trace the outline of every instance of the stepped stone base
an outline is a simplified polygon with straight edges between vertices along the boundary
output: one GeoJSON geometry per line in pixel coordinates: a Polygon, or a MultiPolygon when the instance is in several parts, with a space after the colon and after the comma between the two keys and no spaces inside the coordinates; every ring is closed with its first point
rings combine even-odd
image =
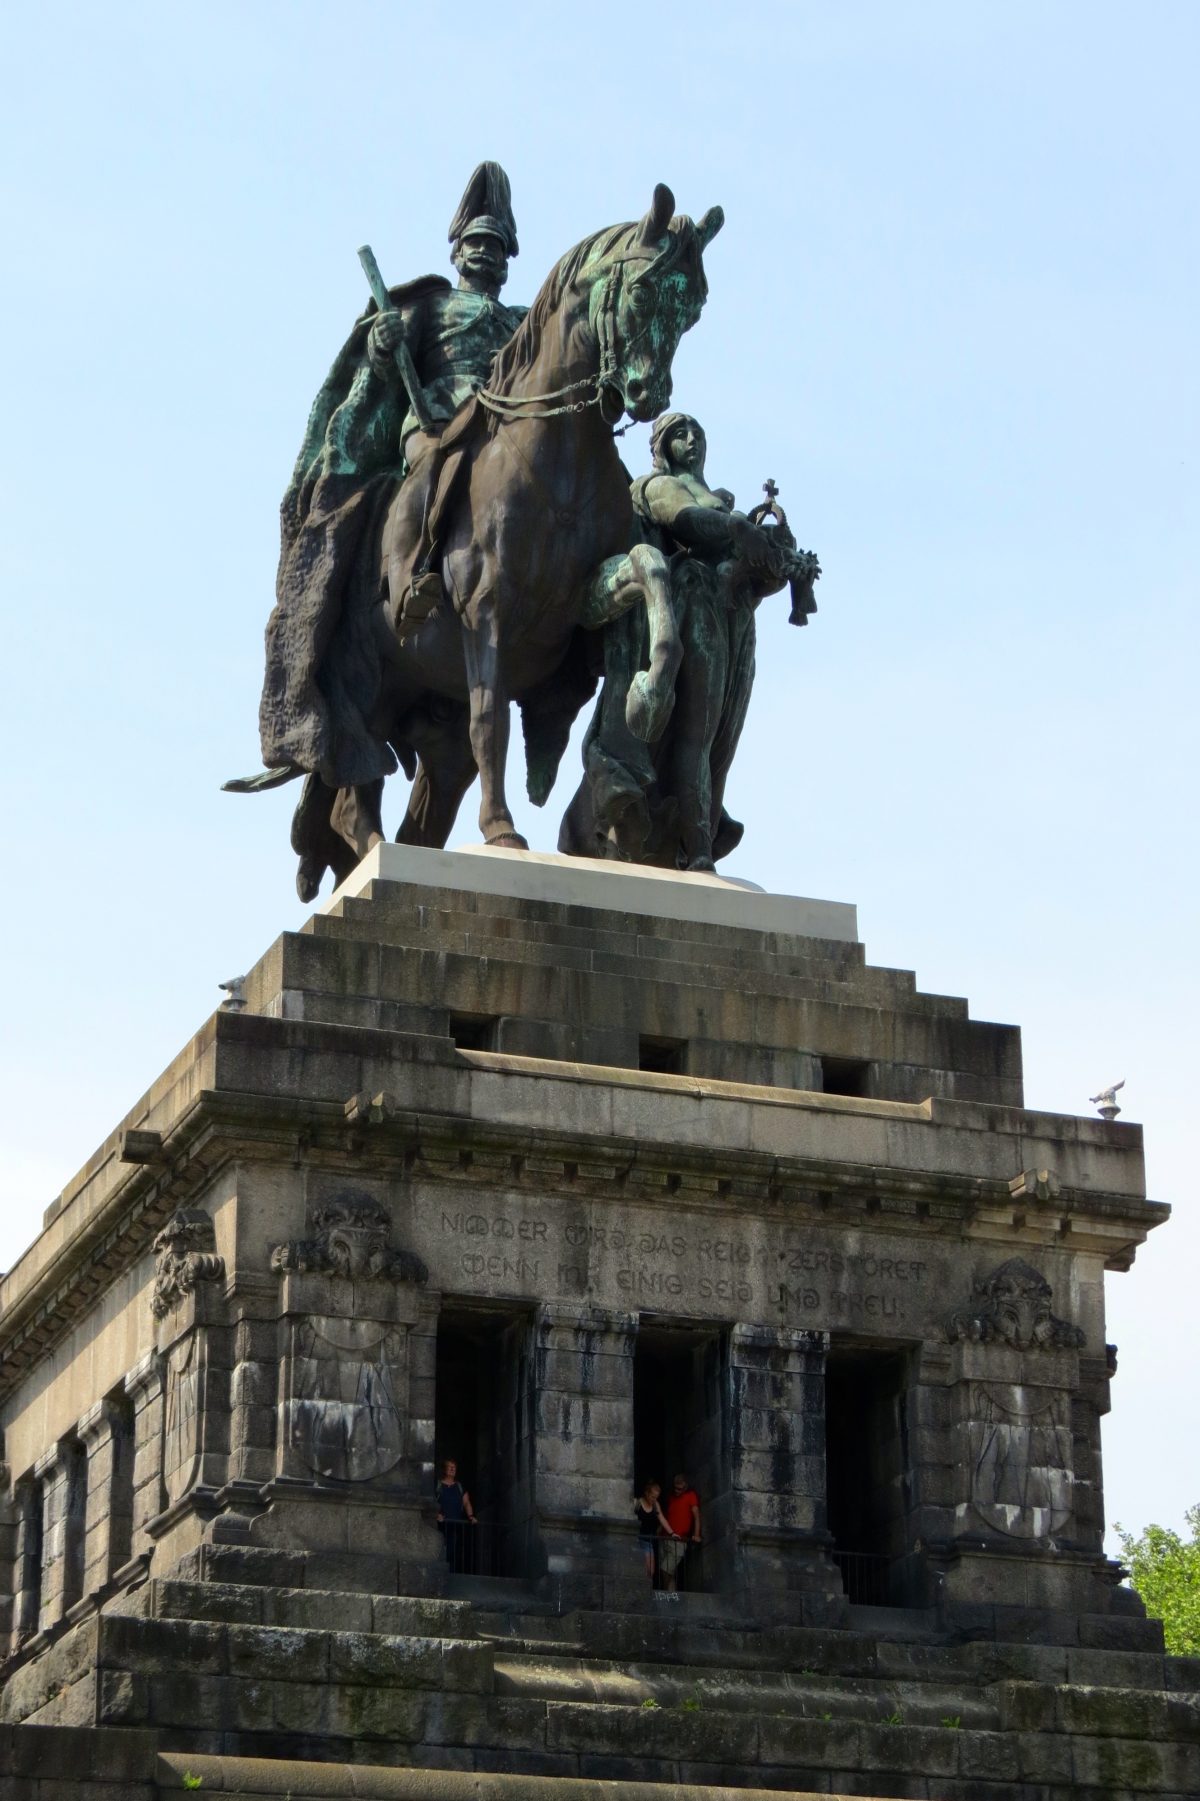
{"type": "Polygon", "coordinates": [[[1105,1339],[1104,1285],[1168,1212],[1145,1196],[1140,1129],[1025,1109],[1018,1034],[865,959],[850,907],[760,894],[713,877],[676,877],[504,853],[472,856],[381,848],[300,932],[280,937],[244,980],[244,1005],[215,1014],[47,1213],[43,1234],[0,1285],[0,1760],[0,1797],[159,1794],[200,1776],[204,1793],[578,1799],[815,1793],[957,1801],[1177,1801],[1200,1794],[1200,1664],[1163,1657],[1162,1634],[1105,1556],[1100,1428],[1116,1360],[1105,1339]],[[634,1489],[685,1469],[702,1494],[703,1542],[688,1549],[682,1593],[651,1590],[634,1534],[634,1489]],[[466,1548],[436,1531],[434,1465],[450,1456],[461,1465],[483,1522],[466,1548]]]}
{"type": "Polygon", "coordinates": [[[0,1743],[22,1746],[20,1776],[41,1756],[47,1780],[64,1742],[105,1743],[79,1795],[103,1795],[121,1742],[141,1759],[122,1779],[155,1794],[189,1771],[216,1793],[457,1797],[545,1795],[547,1801],[624,1796],[712,1797],[730,1792],[940,1797],[940,1801],[1114,1801],[1133,1795],[1183,1801],[1200,1790],[1200,1660],[1090,1647],[951,1641],[910,1617],[904,1639],[856,1620],[846,1631],[723,1624],[699,1596],[631,1616],[587,1610],[561,1614],[514,1591],[502,1613],[468,1603],[154,1579],[106,1613],[80,1623],[9,1677],[3,1709],[20,1730],[0,1743]]]}
{"type": "MultiPolygon", "coordinates": [[[[738,1801],[780,1801],[779,1790],[715,1787],[708,1785],[540,1777],[509,1773],[474,1773],[320,1764],[289,1759],[260,1759],[159,1752],[152,1734],[82,1728],[30,1729],[0,1728],[0,1778],[7,1801],[154,1801],[163,1794],[212,1793],[233,1801],[273,1796],[288,1801],[341,1801],[345,1797],[375,1797],[377,1801],[730,1801],[735,1795],[738,1801]],[[81,1769],[94,1773],[80,1779],[81,1769]]],[[[792,1792],[790,1801],[815,1801],[815,1792],[792,1792]]],[[[821,1801],[847,1801],[822,1790],[821,1801]]],[[[864,1790],[852,1791],[859,1801],[871,1801],[864,1790]]]]}

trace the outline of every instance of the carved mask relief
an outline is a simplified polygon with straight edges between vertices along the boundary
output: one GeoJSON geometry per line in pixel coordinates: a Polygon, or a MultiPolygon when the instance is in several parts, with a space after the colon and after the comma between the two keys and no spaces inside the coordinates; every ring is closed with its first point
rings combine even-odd
{"type": "Polygon", "coordinates": [[[388,1211],[365,1195],[349,1193],[317,1209],[312,1218],[314,1233],[311,1239],[278,1244],[272,1255],[272,1268],[279,1272],[315,1273],[340,1276],[349,1280],[388,1280],[425,1284],[429,1274],[420,1257],[391,1247],[392,1220],[388,1211]]]}
{"type": "Polygon", "coordinates": [[[972,1305],[951,1315],[945,1329],[950,1340],[1004,1343],[1017,1350],[1078,1348],[1085,1342],[1082,1329],[1053,1315],[1051,1309],[1052,1289],[1046,1278],[1021,1258],[1011,1258],[986,1277],[975,1280],[972,1305]]]}
{"type": "Polygon", "coordinates": [[[224,1259],[215,1253],[215,1233],[212,1219],[203,1209],[179,1208],[154,1239],[156,1262],[151,1309],[156,1319],[162,1319],[179,1306],[185,1296],[193,1291],[199,1282],[221,1280],[225,1273],[224,1259]]]}

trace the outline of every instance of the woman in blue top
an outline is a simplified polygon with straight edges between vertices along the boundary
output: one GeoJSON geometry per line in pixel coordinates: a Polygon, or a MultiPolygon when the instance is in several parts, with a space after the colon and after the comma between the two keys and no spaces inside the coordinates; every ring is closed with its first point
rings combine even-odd
{"type": "Polygon", "coordinates": [[[463,1533],[466,1522],[474,1526],[477,1522],[469,1494],[458,1479],[456,1461],[448,1458],[441,1466],[442,1473],[436,1488],[437,1510],[437,1522],[444,1535],[446,1559],[452,1570],[461,1573],[465,1567],[463,1533]]]}

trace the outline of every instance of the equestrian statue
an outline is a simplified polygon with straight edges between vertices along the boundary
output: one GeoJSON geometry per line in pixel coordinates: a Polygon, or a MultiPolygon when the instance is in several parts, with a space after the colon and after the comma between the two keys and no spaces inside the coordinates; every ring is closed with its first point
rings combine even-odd
{"type": "Polygon", "coordinates": [[[508,179],[494,162],[477,169],[449,228],[458,288],[436,275],[387,290],[368,251],[360,253],[374,294],[319,392],[281,513],[281,552],[260,715],[264,772],[225,786],[246,793],[305,778],[292,829],[301,899],[314,899],[327,868],[339,882],[381,837],[383,780],[401,764],[413,784],[399,842],[442,847],[475,774],[481,781],[480,829],[486,844],[523,849],[504,795],[511,702],[521,707],[531,800],[545,803],[577,712],[596,689],[596,633],[635,606],[645,612],[647,653],[621,700],[628,729],[642,742],[660,737],[671,711],[681,652],[666,557],[636,530],[630,487],[612,436],[622,417],[650,422],[670,401],[672,361],[682,333],[697,322],[707,293],[702,254],[724,221],[719,207],[694,220],[675,215],[673,194],[660,183],[642,220],[593,233],[559,259],[527,313],[498,298],[518,243],[508,179]]]}
{"type": "Polygon", "coordinates": [[[412,784],[398,842],[442,848],[469,786],[480,778],[480,830],[487,845],[523,850],[504,791],[512,703],[521,709],[529,798],[540,807],[550,795],[574,720],[604,681],[583,745],[584,777],[561,823],[561,852],[709,872],[743,837],[723,798],[755,676],[755,609],[764,598],[790,585],[793,625],[815,612],[816,556],[797,549],[772,480],[749,515],[705,479],[706,435],[693,415],[669,411],[673,354],[707,299],[703,253],[724,222],[718,207],[697,221],[675,214],[672,192],[660,183],[642,220],[593,233],[560,258],[529,309],[500,298],[519,245],[508,175],[491,161],[472,174],[448,229],[457,286],[435,274],[389,288],[369,247],[358,252],[371,296],[318,394],[281,511],[281,550],[259,716],[264,771],[225,786],[248,793],[303,779],[291,829],[300,898],[312,901],[327,870],[340,883],[382,836],[383,783],[400,766],[412,784]],[[614,443],[623,419],[652,423],[650,472],[631,481],[614,443]]]}

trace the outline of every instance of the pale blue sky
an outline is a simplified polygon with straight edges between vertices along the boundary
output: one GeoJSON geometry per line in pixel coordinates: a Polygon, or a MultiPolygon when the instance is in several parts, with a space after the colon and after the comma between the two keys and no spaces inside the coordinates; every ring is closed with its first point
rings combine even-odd
{"type": "MultiPolygon", "coordinates": [[[[747,837],[727,869],[775,889],[857,901],[869,955],[1024,1028],[1028,1103],[1078,1112],[1101,1083],[1126,1075],[1126,1117],[1146,1122],[1150,1192],[1178,1209],[1127,1276],[1110,1279],[1110,1334],[1122,1351],[1105,1445],[1110,1517],[1175,1521],[1200,1494],[1195,1339],[1196,691],[1197,382],[1196,85],[1200,12],[1193,4],[792,4],[739,13],[727,5],[228,5],[198,9],[119,4],[9,13],[0,158],[6,262],[0,317],[10,424],[0,447],[3,716],[11,749],[2,933],[7,1028],[0,1056],[0,1267],[33,1235],[45,1205],[220,998],[215,988],[301,919],[286,832],[293,792],[251,800],[219,794],[221,779],[254,768],[262,634],[272,595],[279,502],[313,393],[365,294],[354,249],[369,239],[391,281],[446,267],[446,224],[474,162],[497,156],[510,171],[521,240],[508,297],[529,301],[553,260],[584,233],[643,212],[659,179],[694,216],[719,201],[729,221],[708,254],[711,302],[676,360],[676,399],[708,427],[710,476],[749,505],[772,474],[802,540],[821,554],[820,612],[803,635],[787,628],[782,600],[761,611],[759,687],[729,794],[747,837]]],[[[552,848],[578,764],[574,749],[548,809],[518,815],[536,848],[552,848]]],[[[645,464],[645,430],[625,439],[630,463],[645,464]]],[[[469,797],[455,840],[475,836],[469,797]]]]}

